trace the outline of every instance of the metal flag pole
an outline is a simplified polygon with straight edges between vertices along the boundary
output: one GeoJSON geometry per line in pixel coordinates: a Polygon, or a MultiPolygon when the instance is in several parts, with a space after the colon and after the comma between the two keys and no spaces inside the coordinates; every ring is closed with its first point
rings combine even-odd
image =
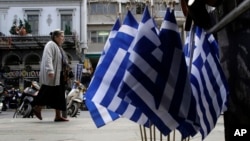
{"type": "Polygon", "coordinates": [[[194,33],[195,35],[194,27],[191,27],[190,33],[188,34],[190,34],[189,39],[189,45],[188,43],[189,48],[190,52],[189,50],[190,54],[190,57],[188,71],[189,77],[191,73],[192,61],[193,57],[194,47],[193,48],[194,44],[194,35],[195,37],[194,33]]]}
{"type": "Polygon", "coordinates": [[[228,24],[234,20],[239,16],[245,12],[250,9],[250,0],[246,0],[242,2],[239,6],[235,8],[221,20],[215,25],[210,29],[206,32],[208,33],[212,33],[216,32],[220,30],[228,24]]]}

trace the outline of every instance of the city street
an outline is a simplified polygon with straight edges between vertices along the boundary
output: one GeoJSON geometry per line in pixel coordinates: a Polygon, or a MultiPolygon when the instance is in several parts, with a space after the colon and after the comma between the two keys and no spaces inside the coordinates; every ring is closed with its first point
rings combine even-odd
{"type": "MultiPolygon", "coordinates": [[[[54,111],[50,109],[44,109],[42,112],[43,120],[41,121],[36,118],[17,119],[13,119],[14,110],[3,111],[0,115],[0,141],[142,141],[140,131],[139,125],[135,123],[124,118],[121,118],[104,126],[100,128],[96,128],[88,112],[89,111],[81,111],[80,116],[76,118],[68,118],[71,120],[68,122],[54,122],[54,111]]],[[[204,141],[224,141],[224,130],[222,116],[218,122],[215,128],[208,136],[204,141]]],[[[198,135],[190,139],[190,141],[201,141],[200,135],[198,135]]],[[[178,131],[176,131],[174,140],[181,141],[178,131]]],[[[159,132],[156,131],[156,140],[160,141],[159,132]]],[[[156,141],[154,140],[150,140],[149,132],[147,135],[149,141],[156,141]]],[[[173,141],[173,134],[171,134],[171,141],[173,141]]],[[[167,141],[167,137],[163,137],[164,140],[167,141]]],[[[150,130],[146,129],[147,133],[148,132],[150,130]]]]}

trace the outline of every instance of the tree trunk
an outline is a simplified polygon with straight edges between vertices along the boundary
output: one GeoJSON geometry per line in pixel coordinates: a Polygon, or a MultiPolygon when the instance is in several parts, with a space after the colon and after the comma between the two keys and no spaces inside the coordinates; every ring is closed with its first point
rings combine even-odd
{"type": "MultiPolygon", "coordinates": [[[[235,131],[239,129],[245,128],[249,130],[247,134],[250,134],[250,72],[250,12],[249,10],[239,17],[220,31],[217,34],[219,46],[220,46],[221,64],[226,75],[228,80],[230,93],[229,102],[229,106],[228,110],[224,114],[225,140],[226,141],[250,141],[249,136],[240,136],[234,137],[235,131]]],[[[218,15],[219,19],[220,19],[227,14],[234,8],[243,0],[225,0],[219,10],[218,15]]]]}

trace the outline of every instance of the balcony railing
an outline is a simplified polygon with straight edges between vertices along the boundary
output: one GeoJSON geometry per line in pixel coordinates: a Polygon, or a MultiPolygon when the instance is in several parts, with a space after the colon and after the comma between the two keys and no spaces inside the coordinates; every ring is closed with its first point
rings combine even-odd
{"type": "MultiPolygon", "coordinates": [[[[44,48],[45,44],[50,40],[50,36],[21,36],[17,35],[15,36],[0,36],[0,49],[37,49],[41,48],[40,49],[44,48]]],[[[63,48],[75,48],[75,47],[77,44],[77,40],[75,36],[73,35],[65,35],[65,41],[63,45],[63,48]]]]}

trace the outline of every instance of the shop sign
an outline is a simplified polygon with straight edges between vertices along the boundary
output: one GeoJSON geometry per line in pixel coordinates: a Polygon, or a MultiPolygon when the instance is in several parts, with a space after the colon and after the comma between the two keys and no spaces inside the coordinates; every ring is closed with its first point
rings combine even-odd
{"type": "Polygon", "coordinates": [[[10,70],[12,71],[3,73],[3,77],[8,78],[25,77],[39,77],[39,70],[34,70],[27,72],[29,71],[23,70],[10,70]]]}

